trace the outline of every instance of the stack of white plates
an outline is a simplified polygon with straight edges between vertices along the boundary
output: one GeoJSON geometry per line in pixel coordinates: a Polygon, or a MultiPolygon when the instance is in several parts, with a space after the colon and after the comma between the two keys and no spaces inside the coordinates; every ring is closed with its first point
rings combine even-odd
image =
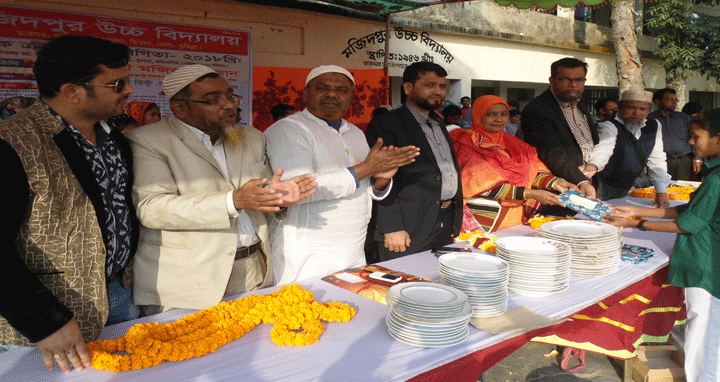
{"type": "Polygon", "coordinates": [[[611,274],[617,271],[621,260],[621,243],[620,230],[612,225],[601,222],[581,220],[559,220],[542,224],[537,231],[535,235],[568,243],[572,249],[571,274],[576,275],[602,275],[611,274]]]}
{"type": "Polygon", "coordinates": [[[497,256],[509,263],[510,271],[508,289],[520,294],[528,296],[542,296],[566,290],[569,286],[570,268],[572,254],[570,245],[554,240],[535,237],[513,236],[496,239],[497,256]]]}
{"type": "Polygon", "coordinates": [[[426,282],[411,282],[396,285],[390,288],[386,296],[386,300],[392,308],[386,319],[389,333],[392,337],[406,344],[425,347],[443,347],[455,345],[462,342],[468,337],[469,331],[468,323],[472,315],[472,308],[468,301],[468,296],[460,290],[443,284],[426,282]]]}
{"type": "Polygon", "coordinates": [[[482,254],[458,253],[450,253],[439,257],[439,269],[443,283],[457,288],[468,294],[468,299],[473,309],[473,317],[489,317],[501,315],[507,310],[508,294],[508,285],[510,270],[508,262],[495,257],[482,254]]]}

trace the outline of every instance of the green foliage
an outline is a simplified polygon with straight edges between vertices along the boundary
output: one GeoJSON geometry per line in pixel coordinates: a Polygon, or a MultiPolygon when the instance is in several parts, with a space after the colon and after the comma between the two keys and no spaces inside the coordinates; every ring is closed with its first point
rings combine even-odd
{"type": "Polygon", "coordinates": [[[716,18],[697,14],[693,12],[695,4],[701,4],[712,5],[720,3],[720,0],[696,0],[692,1],[678,0],[665,0],[650,10],[651,17],[647,22],[648,26],[658,31],[657,42],[659,47],[657,53],[665,60],[664,64],[667,80],[692,72],[698,72],[710,77],[720,79],[720,51],[718,51],[720,43],[720,21],[716,18]]]}

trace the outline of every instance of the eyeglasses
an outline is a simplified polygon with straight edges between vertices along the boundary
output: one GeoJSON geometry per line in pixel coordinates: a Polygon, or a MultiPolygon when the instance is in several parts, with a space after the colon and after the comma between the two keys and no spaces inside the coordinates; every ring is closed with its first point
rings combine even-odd
{"type": "Polygon", "coordinates": [[[204,104],[212,106],[219,106],[217,105],[224,106],[228,104],[228,103],[237,104],[240,102],[241,97],[236,95],[232,95],[227,98],[218,98],[207,100],[180,99],[172,99],[172,101],[177,101],[190,102],[204,104]]]}
{"type": "Polygon", "coordinates": [[[585,83],[586,82],[586,78],[576,78],[574,79],[566,77],[558,78],[556,77],[557,80],[566,85],[568,85],[574,82],[581,85],[585,83]]]}
{"type": "Polygon", "coordinates": [[[120,94],[124,90],[126,85],[128,85],[129,81],[129,78],[120,78],[113,84],[99,84],[85,83],[86,86],[96,86],[109,87],[113,87],[116,93],[120,94]]]}

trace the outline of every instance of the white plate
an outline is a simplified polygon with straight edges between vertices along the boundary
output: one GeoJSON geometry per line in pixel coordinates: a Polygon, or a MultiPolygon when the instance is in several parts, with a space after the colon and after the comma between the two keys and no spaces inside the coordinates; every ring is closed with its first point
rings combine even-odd
{"type": "Polygon", "coordinates": [[[515,288],[511,289],[509,289],[517,294],[528,297],[542,297],[550,295],[556,293],[562,292],[568,289],[569,285],[559,290],[549,291],[535,291],[524,289],[519,289],[515,288]]]}
{"type": "Polygon", "coordinates": [[[456,335],[464,330],[468,323],[470,318],[454,326],[421,326],[408,324],[396,318],[396,316],[388,315],[386,322],[388,326],[398,333],[403,333],[409,336],[423,336],[439,338],[442,337],[447,337],[456,335]]]}
{"type": "Polygon", "coordinates": [[[453,270],[471,274],[492,274],[505,272],[508,267],[507,263],[502,260],[492,256],[481,254],[455,253],[449,253],[438,257],[439,264],[453,270]]]}
{"type": "MultiPolygon", "coordinates": [[[[486,280],[493,279],[504,276],[509,271],[509,267],[506,266],[502,271],[495,272],[479,273],[470,273],[456,270],[440,264],[438,268],[440,272],[441,272],[455,276],[469,279],[478,280],[486,280]]],[[[498,261],[503,261],[503,263],[507,265],[507,263],[503,260],[498,258],[498,261]]]]}
{"type": "Polygon", "coordinates": [[[410,282],[392,286],[387,292],[399,300],[418,306],[435,307],[462,306],[467,300],[465,293],[453,287],[438,283],[418,282],[410,282]]]}
{"type": "Polygon", "coordinates": [[[495,240],[495,244],[499,251],[504,250],[523,254],[538,255],[557,256],[567,252],[571,251],[571,247],[567,244],[554,240],[544,238],[520,236],[510,236],[501,238],[495,240]]]}
{"type": "Polygon", "coordinates": [[[447,347],[459,344],[465,341],[469,334],[469,327],[467,327],[466,330],[456,337],[454,337],[439,341],[415,339],[406,337],[393,332],[392,330],[389,330],[390,335],[397,340],[406,344],[414,346],[425,347],[447,347]]]}
{"type": "Polygon", "coordinates": [[[542,224],[539,229],[542,231],[561,236],[588,238],[594,238],[613,235],[618,235],[618,228],[607,223],[584,220],[557,220],[542,224]]]}
{"type": "MultiPolygon", "coordinates": [[[[495,288],[507,283],[507,281],[509,278],[509,273],[501,279],[491,280],[470,280],[450,275],[446,275],[441,272],[441,279],[447,281],[443,283],[457,288],[459,284],[460,285],[464,286],[480,288],[495,288]]],[[[463,290],[463,288],[458,288],[459,289],[463,290]]]]}
{"type": "Polygon", "coordinates": [[[410,323],[434,325],[443,324],[453,324],[461,321],[467,319],[471,313],[472,309],[468,301],[466,301],[461,312],[450,317],[444,318],[432,318],[425,315],[420,315],[424,312],[421,310],[416,310],[417,314],[407,314],[407,309],[400,310],[392,309],[390,313],[396,315],[398,318],[410,323]]]}

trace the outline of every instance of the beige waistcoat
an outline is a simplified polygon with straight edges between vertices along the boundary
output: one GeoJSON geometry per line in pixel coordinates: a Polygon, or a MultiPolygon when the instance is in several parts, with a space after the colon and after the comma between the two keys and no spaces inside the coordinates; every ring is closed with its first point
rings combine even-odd
{"type": "MultiPolygon", "coordinates": [[[[42,102],[38,101],[13,118],[0,123],[0,138],[5,140],[14,148],[21,160],[29,182],[30,194],[27,214],[16,240],[18,253],[32,273],[37,273],[42,283],[66,306],[73,311],[86,342],[95,340],[101,332],[108,317],[108,307],[105,272],[106,252],[101,231],[93,205],[52,138],[64,128],[50,113],[42,102]]],[[[0,316],[0,343],[30,346],[29,340],[11,327],[7,321],[0,316]]]]}

